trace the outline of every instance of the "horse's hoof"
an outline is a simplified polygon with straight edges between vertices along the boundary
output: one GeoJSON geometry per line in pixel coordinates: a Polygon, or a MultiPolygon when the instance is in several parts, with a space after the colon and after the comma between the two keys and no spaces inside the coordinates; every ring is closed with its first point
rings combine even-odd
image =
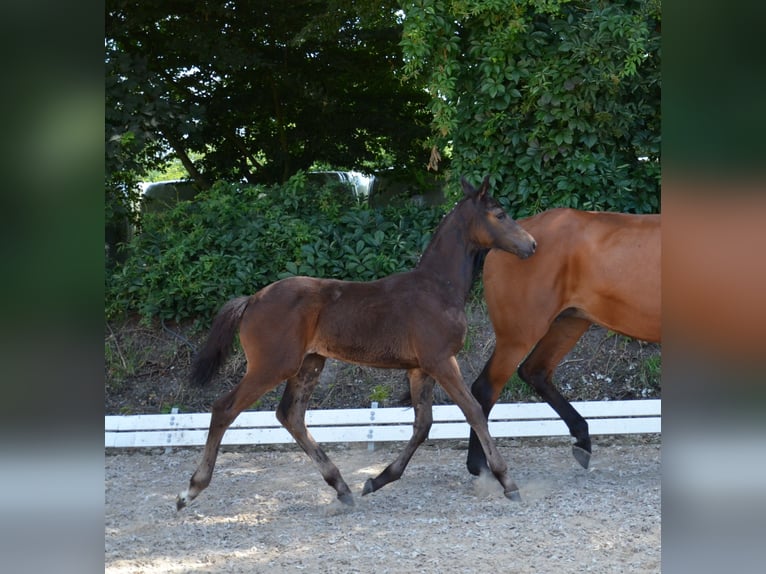
{"type": "Polygon", "coordinates": [[[476,464],[470,461],[469,460],[466,464],[467,469],[470,474],[474,476],[479,476],[485,473],[489,472],[489,468],[485,465],[476,464]]]}
{"type": "Polygon", "coordinates": [[[511,491],[507,491],[504,493],[506,497],[507,498],[512,501],[517,502],[521,502],[521,498],[520,493],[518,489],[511,491]]]}
{"type": "Polygon", "coordinates": [[[365,483],[364,488],[363,486],[362,496],[364,496],[375,491],[374,490],[372,479],[368,479],[365,483]]]}
{"type": "Polygon", "coordinates": [[[353,507],[355,503],[353,496],[350,492],[347,493],[339,494],[338,499],[345,505],[353,507]]]}
{"type": "Polygon", "coordinates": [[[591,457],[591,453],[580,447],[576,445],[572,445],[572,453],[574,457],[577,461],[584,469],[588,469],[591,457]]]}

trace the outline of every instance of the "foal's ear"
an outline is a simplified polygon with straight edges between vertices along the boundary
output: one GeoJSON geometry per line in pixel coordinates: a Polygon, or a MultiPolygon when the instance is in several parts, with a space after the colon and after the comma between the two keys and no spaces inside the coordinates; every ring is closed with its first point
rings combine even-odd
{"type": "Polygon", "coordinates": [[[489,187],[489,175],[486,175],[478,191],[477,198],[481,199],[487,194],[489,187]]]}
{"type": "Polygon", "coordinates": [[[461,183],[463,191],[465,196],[474,199],[481,199],[486,193],[488,189],[489,185],[489,176],[486,176],[478,189],[474,188],[465,178],[466,177],[461,177],[461,183]]]}

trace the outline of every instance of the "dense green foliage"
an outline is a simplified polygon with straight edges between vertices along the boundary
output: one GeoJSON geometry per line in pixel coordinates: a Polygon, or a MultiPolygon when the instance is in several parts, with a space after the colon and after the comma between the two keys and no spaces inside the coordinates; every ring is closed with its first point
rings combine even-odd
{"type": "Polygon", "coordinates": [[[397,2],[351,2],[347,0],[299,0],[286,5],[272,0],[257,3],[185,2],[145,3],[128,0],[108,0],[106,7],[105,53],[106,75],[106,145],[105,213],[108,266],[115,264],[114,246],[129,239],[129,221],[140,225],[138,182],[163,172],[172,159],[203,190],[218,180],[270,184],[284,181],[296,171],[320,164],[335,169],[407,168],[425,165],[424,141],[428,134],[428,96],[417,82],[401,83],[401,19],[396,14],[397,2]]]}
{"type": "Polygon", "coordinates": [[[417,207],[411,204],[376,211],[356,201],[330,184],[317,189],[307,185],[305,175],[300,172],[283,185],[263,186],[216,184],[192,201],[179,202],[172,210],[146,215],[141,233],[126,247],[129,252],[125,262],[107,277],[106,302],[107,318],[135,312],[146,319],[155,318],[178,320],[210,317],[227,298],[253,292],[278,278],[296,274],[354,280],[370,280],[413,267],[444,212],[442,208],[417,207]]]}
{"type": "Polygon", "coordinates": [[[522,216],[556,206],[635,212],[658,212],[660,187],[660,1],[544,0],[417,0],[407,4],[403,47],[407,77],[425,79],[431,96],[435,147],[452,150],[452,172],[478,178],[488,173],[514,215],[522,216]]]}
{"type": "MultiPolygon", "coordinates": [[[[226,298],[247,293],[290,273],[366,281],[412,267],[445,209],[401,205],[378,210],[351,202],[350,197],[329,188],[311,189],[300,171],[319,164],[334,169],[398,168],[387,175],[407,171],[407,181],[424,180],[428,147],[433,149],[430,165],[446,176],[447,190],[457,195],[460,175],[476,183],[489,174],[493,193],[516,218],[557,206],[642,213],[660,211],[660,0],[414,0],[403,4],[386,0],[299,0],[286,9],[283,3],[184,2],[160,3],[108,0],[106,14],[106,219],[122,223],[136,211],[136,182],[176,159],[204,192],[195,200],[135,222],[141,230],[107,271],[107,316],[136,312],[146,318],[183,319],[208,317],[226,298]],[[213,182],[249,181],[249,185],[213,182]]],[[[124,242],[128,233],[112,233],[124,242]]]]}

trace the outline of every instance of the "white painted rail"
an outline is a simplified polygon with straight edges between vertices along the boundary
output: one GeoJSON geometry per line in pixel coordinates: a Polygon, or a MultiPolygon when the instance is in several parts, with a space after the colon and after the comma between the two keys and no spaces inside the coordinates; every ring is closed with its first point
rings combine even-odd
{"type": "MultiPolygon", "coordinates": [[[[345,442],[406,441],[411,437],[414,412],[412,407],[351,409],[311,410],[306,413],[306,425],[319,443],[345,442]]],[[[204,445],[211,414],[181,414],[105,416],[105,448],[112,448],[204,445]]],[[[661,433],[661,399],[645,400],[573,402],[573,406],[588,420],[590,433],[594,435],[617,434],[661,433]]],[[[489,430],[493,437],[556,436],[569,436],[568,428],[547,403],[525,403],[505,404],[499,403],[490,411],[489,430]]],[[[222,444],[227,445],[292,443],[293,439],[277,420],[272,411],[247,411],[241,413],[225,434],[222,444]]],[[[438,405],[433,407],[433,424],[429,434],[429,439],[466,439],[470,429],[458,407],[454,405],[438,405]]]]}

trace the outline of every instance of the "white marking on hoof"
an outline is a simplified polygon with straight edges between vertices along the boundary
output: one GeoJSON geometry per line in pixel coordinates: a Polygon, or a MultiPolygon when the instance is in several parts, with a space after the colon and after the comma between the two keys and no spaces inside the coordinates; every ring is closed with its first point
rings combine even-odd
{"type": "Polygon", "coordinates": [[[184,508],[190,500],[189,497],[189,492],[187,488],[178,494],[176,501],[177,510],[180,510],[184,508]]]}

